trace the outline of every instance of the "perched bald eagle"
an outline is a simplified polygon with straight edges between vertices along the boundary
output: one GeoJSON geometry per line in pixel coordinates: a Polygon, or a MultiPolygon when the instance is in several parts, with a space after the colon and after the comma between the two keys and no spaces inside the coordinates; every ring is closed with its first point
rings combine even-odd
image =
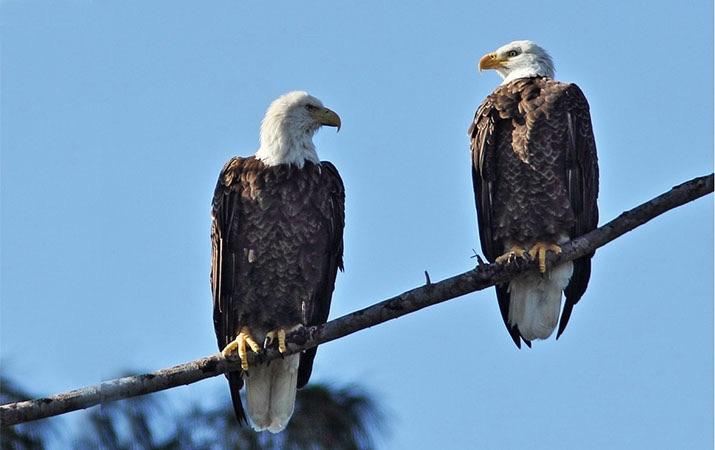
{"type": "Polygon", "coordinates": [[[590,276],[592,254],[547,269],[545,262],[546,251],[561,252],[559,244],[593,230],[597,225],[598,166],[588,102],[577,85],[554,80],[554,69],[551,57],[542,48],[530,41],[514,41],[480,58],[479,69],[495,69],[503,78],[501,85],[482,102],[468,131],[471,141],[473,181],[482,251],[490,262],[502,263],[518,258],[537,258],[541,273],[528,273],[496,288],[501,315],[512,338],[519,348],[522,339],[529,346],[532,339],[547,339],[557,326],[563,292],[565,300],[557,337],[564,331],[574,307],[586,290],[590,276]]]}
{"type": "Polygon", "coordinates": [[[296,390],[307,383],[311,374],[316,348],[265,364],[249,367],[246,357],[249,350],[257,353],[271,345],[277,345],[279,352],[286,352],[286,333],[303,326],[320,325],[327,321],[337,270],[343,268],[344,186],[336,168],[329,162],[319,160],[311,137],[323,125],[340,127],[340,117],[307,92],[290,92],[276,99],[267,110],[260,129],[260,147],[254,156],[246,158],[235,157],[227,162],[219,176],[213,199],[211,240],[212,244],[211,284],[214,304],[214,325],[219,347],[226,357],[237,351],[242,363],[242,371],[227,373],[235,413],[240,423],[246,420],[239,393],[245,381],[247,388],[247,410],[254,429],[276,433],[284,429],[293,413],[296,390]]]}

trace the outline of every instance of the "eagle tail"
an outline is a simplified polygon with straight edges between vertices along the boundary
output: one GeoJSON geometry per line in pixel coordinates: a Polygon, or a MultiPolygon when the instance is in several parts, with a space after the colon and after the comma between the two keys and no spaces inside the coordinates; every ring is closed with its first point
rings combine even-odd
{"type": "Polygon", "coordinates": [[[298,369],[300,354],[294,354],[279,360],[275,360],[267,364],[263,364],[249,369],[248,375],[244,377],[247,389],[247,398],[248,414],[253,425],[254,430],[259,431],[267,430],[273,433],[278,433],[285,428],[294,410],[297,385],[298,369]]]}
{"type": "MultiPolygon", "coordinates": [[[[519,332],[518,327],[514,326],[509,323],[509,307],[510,303],[509,284],[497,285],[496,288],[498,303],[501,315],[508,331],[517,348],[521,348],[522,337],[519,332]]],[[[530,341],[524,340],[527,346],[531,347],[530,341]]]]}
{"type": "Polygon", "coordinates": [[[234,371],[227,374],[232,401],[236,418],[240,425],[246,423],[246,417],[242,403],[240,393],[243,383],[240,372],[234,371]]]}
{"type": "Polygon", "coordinates": [[[573,265],[570,261],[546,271],[544,274],[528,273],[514,279],[509,283],[509,325],[517,327],[524,340],[546,339],[552,334],[557,325],[560,311],[562,294],[568,284],[573,272],[573,265]]]}

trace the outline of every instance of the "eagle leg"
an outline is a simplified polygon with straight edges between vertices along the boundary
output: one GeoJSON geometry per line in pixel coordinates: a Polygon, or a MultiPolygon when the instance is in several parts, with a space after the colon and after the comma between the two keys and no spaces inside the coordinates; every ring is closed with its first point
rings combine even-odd
{"type": "Polygon", "coordinates": [[[247,327],[242,327],[235,340],[229,343],[222,351],[223,357],[229,357],[229,355],[237,349],[241,362],[241,366],[244,371],[249,369],[247,354],[247,346],[255,353],[259,353],[261,349],[260,346],[251,335],[247,327]]]}
{"type": "Polygon", "coordinates": [[[546,252],[551,251],[557,254],[561,254],[561,247],[555,244],[542,242],[536,242],[529,251],[529,255],[533,258],[538,258],[540,272],[543,273],[546,271],[546,252]]]}
{"type": "Polygon", "coordinates": [[[495,263],[500,264],[505,264],[513,261],[517,258],[524,258],[526,254],[525,248],[517,245],[513,245],[507,252],[500,256],[495,259],[495,263]]]}
{"type": "Polygon", "coordinates": [[[278,349],[280,353],[284,353],[287,351],[286,340],[286,330],[281,328],[277,330],[271,331],[266,334],[266,340],[265,338],[264,348],[268,348],[268,346],[272,345],[273,341],[277,338],[278,342],[278,349]]]}
{"type": "Polygon", "coordinates": [[[275,330],[270,331],[266,334],[266,338],[264,344],[264,348],[267,348],[274,343],[273,342],[276,338],[278,341],[278,351],[282,354],[287,352],[286,336],[289,333],[299,330],[303,325],[299,324],[287,329],[285,328],[279,328],[275,330]]]}

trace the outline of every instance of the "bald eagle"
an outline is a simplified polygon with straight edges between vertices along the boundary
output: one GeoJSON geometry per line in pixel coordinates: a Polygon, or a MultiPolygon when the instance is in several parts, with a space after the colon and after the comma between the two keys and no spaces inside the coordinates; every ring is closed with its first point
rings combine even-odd
{"type": "Polygon", "coordinates": [[[282,353],[286,351],[286,333],[301,327],[321,324],[327,321],[337,270],[343,267],[344,186],[336,168],[329,162],[319,160],[311,137],[322,125],[340,127],[340,117],[307,92],[290,92],[272,102],[261,124],[259,150],[250,158],[234,157],[227,162],[219,176],[212,203],[212,251],[211,284],[213,295],[213,318],[218,345],[225,357],[238,353],[243,370],[227,374],[234,410],[239,423],[246,420],[239,392],[245,382],[248,415],[255,430],[277,433],[284,429],[293,413],[296,390],[308,382],[316,352],[315,348],[265,364],[248,367],[247,351],[259,352],[273,344],[282,353]]]}
{"type": "Polygon", "coordinates": [[[504,80],[479,106],[468,132],[471,140],[472,172],[481,247],[489,262],[503,263],[519,258],[536,258],[539,263],[539,273],[528,273],[496,287],[499,307],[504,323],[518,348],[523,340],[530,347],[532,339],[547,339],[556,328],[564,292],[565,300],[557,334],[557,339],[566,327],[574,306],[584,294],[590,278],[592,254],[547,269],[545,258],[548,251],[559,253],[561,244],[594,229],[597,225],[598,170],[596,148],[587,100],[577,85],[554,80],[554,65],[546,51],[531,41],[515,41],[481,57],[478,69],[495,69],[504,80]]]}

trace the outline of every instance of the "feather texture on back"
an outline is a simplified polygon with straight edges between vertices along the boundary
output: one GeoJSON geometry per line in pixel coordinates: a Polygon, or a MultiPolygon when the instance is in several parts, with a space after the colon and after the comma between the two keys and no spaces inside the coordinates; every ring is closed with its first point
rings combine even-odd
{"type": "MultiPolygon", "coordinates": [[[[472,154],[472,174],[482,250],[488,260],[493,262],[513,245],[522,245],[528,249],[535,241],[563,242],[564,237],[571,239],[593,230],[597,225],[598,165],[588,103],[577,85],[559,82],[547,77],[537,76],[517,79],[498,87],[479,107],[469,131],[472,154]]],[[[572,274],[565,288],[566,299],[557,335],[562,333],[570,317],[573,307],[584,294],[589,279],[591,254],[574,261],[572,274]]],[[[524,335],[510,318],[510,295],[508,286],[497,286],[497,295],[503,319],[515,343],[519,346],[522,339],[528,344],[531,338],[540,336],[524,335]]]]}

